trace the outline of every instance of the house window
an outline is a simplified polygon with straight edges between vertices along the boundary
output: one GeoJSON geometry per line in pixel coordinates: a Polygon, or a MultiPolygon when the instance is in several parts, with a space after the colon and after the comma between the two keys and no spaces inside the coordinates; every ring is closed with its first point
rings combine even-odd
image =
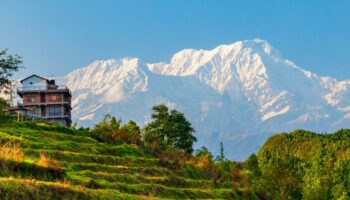
{"type": "Polygon", "coordinates": [[[37,96],[31,95],[29,96],[28,97],[28,102],[33,103],[37,102],[37,96]]]}
{"type": "Polygon", "coordinates": [[[61,107],[49,107],[49,116],[60,116],[61,114],[61,107]]]}
{"type": "Polygon", "coordinates": [[[58,95],[50,95],[50,101],[53,102],[57,102],[58,100],[58,95]]]}

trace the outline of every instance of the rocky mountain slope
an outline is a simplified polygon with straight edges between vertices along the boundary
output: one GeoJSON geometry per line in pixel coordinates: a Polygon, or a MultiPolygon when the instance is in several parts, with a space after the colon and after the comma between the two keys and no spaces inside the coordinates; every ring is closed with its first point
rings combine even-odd
{"type": "Polygon", "coordinates": [[[262,144],[268,136],[275,132],[287,131],[300,128],[321,132],[330,131],[345,127],[350,127],[350,80],[340,81],[330,77],[321,77],[311,72],[304,70],[288,60],[283,58],[280,53],[264,40],[257,39],[236,42],[229,45],[222,45],[210,50],[203,50],[185,49],[175,54],[169,62],[152,63],[148,64],[137,58],[129,58],[104,60],[96,61],[86,67],[73,71],[66,76],[59,78],[59,82],[67,84],[73,93],[73,120],[78,121],[79,125],[90,126],[101,120],[102,116],[109,113],[125,120],[132,119],[142,125],[150,120],[151,107],[156,104],[164,103],[185,113],[195,128],[198,141],[197,146],[204,145],[216,153],[221,140],[224,144],[227,157],[240,160],[245,158],[262,144]]]}

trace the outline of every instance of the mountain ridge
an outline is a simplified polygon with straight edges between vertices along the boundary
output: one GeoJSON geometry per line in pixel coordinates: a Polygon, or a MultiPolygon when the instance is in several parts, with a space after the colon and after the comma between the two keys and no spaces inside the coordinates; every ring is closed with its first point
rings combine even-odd
{"type": "Polygon", "coordinates": [[[257,149],[272,132],[289,131],[298,128],[303,128],[315,131],[328,132],[341,128],[350,126],[350,80],[339,81],[330,77],[322,77],[303,69],[292,62],[282,57],[280,53],[265,40],[256,39],[236,42],[229,45],[221,45],[211,50],[205,50],[185,49],[175,54],[169,62],[145,63],[139,59],[130,57],[95,61],[86,67],[75,70],[64,77],[59,77],[57,81],[67,85],[73,91],[73,120],[84,126],[90,126],[100,120],[104,114],[110,113],[125,120],[132,119],[142,125],[150,121],[151,106],[163,103],[186,114],[197,131],[198,146],[205,145],[212,151],[217,152],[219,142],[223,141],[229,158],[242,160],[257,149]]]}

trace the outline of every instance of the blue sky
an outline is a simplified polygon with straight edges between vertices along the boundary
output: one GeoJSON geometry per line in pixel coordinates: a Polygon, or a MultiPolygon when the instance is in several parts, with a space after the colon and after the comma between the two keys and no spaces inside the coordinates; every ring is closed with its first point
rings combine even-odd
{"type": "Polygon", "coordinates": [[[85,66],[96,59],[119,58],[126,56],[138,57],[147,62],[168,61],[174,53],[185,48],[210,49],[222,44],[229,44],[239,40],[258,38],[265,39],[280,51],[284,57],[291,60],[301,67],[321,75],[330,75],[339,79],[350,79],[350,1],[276,0],[263,1],[259,0],[163,0],[127,0],[123,1],[113,0],[107,1],[78,0],[44,1],[34,0],[20,1],[0,0],[0,49],[8,48],[11,53],[22,55],[26,69],[20,72],[16,77],[21,77],[31,73],[36,73],[46,76],[59,76],[64,75],[76,68],[85,66]]]}

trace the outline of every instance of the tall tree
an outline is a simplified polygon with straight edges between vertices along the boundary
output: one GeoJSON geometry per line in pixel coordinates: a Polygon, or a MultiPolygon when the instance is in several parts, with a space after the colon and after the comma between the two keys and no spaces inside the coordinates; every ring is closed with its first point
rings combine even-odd
{"type": "Polygon", "coordinates": [[[150,123],[145,127],[144,132],[144,139],[146,143],[151,144],[156,142],[159,146],[164,149],[170,147],[177,149],[186,151],[188,153],[193,153],[193,144],[196,140],[196,136],[193,136],[194,130],[192,127],[190,122],[185,118],[184,114],[174,110],[169,111],[168,107],[164,105],[158,105],[153,107],[153,113],[151,117],[154,121],[150,123]]]}
{"type": "Polygon", "coordinates": [[[3,93],[8,94],[11,92],[12,82],[11,78],[14,74],[14,72],[17,72],[21,67],[22,69],[22,63],[23,63],[20,56],[16,55],[12,55],[8,54],[7,50],[4,50],[0,51],[0,93],[3,93]]]}
{"type": "Polygon", "coordinates": [[[224,147],[222,142],[220,142],[220,153],[218,157],[217,156],[217,161],[221,162],[225,160],[224,151],[224,147]]]}

